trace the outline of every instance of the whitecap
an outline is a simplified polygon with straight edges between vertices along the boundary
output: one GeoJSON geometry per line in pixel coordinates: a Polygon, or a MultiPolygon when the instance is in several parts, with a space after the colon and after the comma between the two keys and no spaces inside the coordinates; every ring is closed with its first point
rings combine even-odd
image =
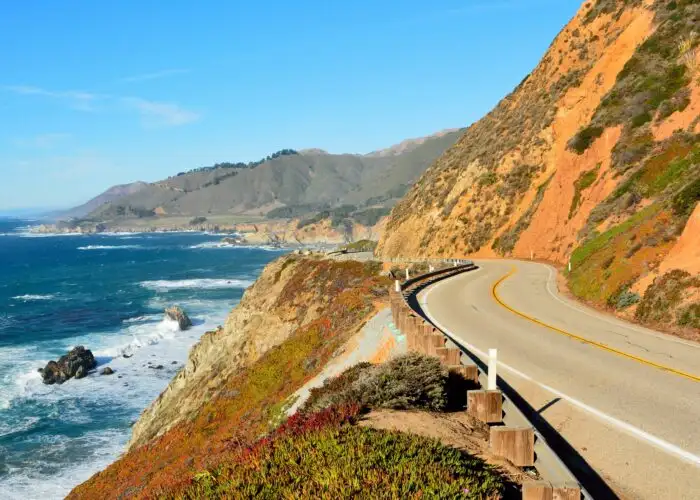
{"type": "Polygon", "coordinates": [[[146,281],[139,283],[142,287],[156,291],[165,292],[172,290],[187,289],[201,289],[208,290],[238,288],[246,288],[252,285],[253,280],[229,279],[185,279],[181,280],[164,280],[146,281]]]}
{"type": "Polygon", "coordinates": [[[143,247],[139,245],[88,245],[86,246],[78,247],[79,250],[106,250],[127,249],[139,249],[143,247]]]}
{"type": "Polygon", "coordinates": [[[268,245],[247,245],[249,244],[240,245],[232,244],[219,241],[214,241],[210,242],[205,242],[198,244],[189,246],[186,248],[193,249],[252,249],[268,251],[285,251],[281,248],[268,245]]]}
{"type": "Polygon", "coordinates": [[[28,301],[42,301],[54,299],[56,295],[48,294],[44,295],[34,294],[24,294],[26,295],[15,296],[11,298],[14,300],[19,300],[27,302],[28,301]]]}

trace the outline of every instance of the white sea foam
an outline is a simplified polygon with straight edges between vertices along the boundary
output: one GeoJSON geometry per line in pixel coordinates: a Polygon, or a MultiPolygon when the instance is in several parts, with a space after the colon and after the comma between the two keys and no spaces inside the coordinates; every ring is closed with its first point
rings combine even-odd
{"type": "Polygon", "coordinates": [[[157,291],[166,292],[171,290],[188,289],[203,289],[207,290],[237,288],[247,288],[254,282],[250,280],[235,279],[231,279],[195,279],[173,280],[167,280],[145,281],[140,283],[141,287],[157,291]]]}
{"type": "Polygon", "coordinates": [[[27,461],[31,463],[31,467],[6,467],[10,473],[0,481],[0,487],[3,492],[3,498],[11,499],[62,499],[78,484],[86,480],[98,470],[103,469],[112,462],[126,446],[129,434],[118,430],[89,431],[80,437],[58,436],[50,442],[42,443],[42,452],[35,454],[27,461]],[[73,461],[69,464],[62,462],[61,457],[75,454],[80,456],[81,460],[73,461]],[[47,482],[46,470],[55,472],[47,482]],[[56,463],[61,463],[62,467],[58,468],[56,463]]]}
{"type": "Polygon", "coordinates": [[[29,231],[17,232],[16,235],[21,237],[28,238],[37,238],[60,237],[73,237],[86,236],[86,234],[80,233],[37,233],[29,231]]]}
{"type": "Polygon", "coordinates": [[[90,245],[78,247],[78,250],[106,250],[127,249],[139,249],[144,247],[138,245],[90,245]]]}
{"type": "Polygon", "coordinates": [[[219,241],[213,241],[209,242],[205,242],[194,245],[187,247],[190,249],[252,249],[268,251],[277,251],[284,250],[280,248],[268,245],[236,245],[223,242],[219,241]]]}
{"type": "MultiPolygon", "coordinates": [[[[205,332],[213,329],[222,322],[232,305],[230,301],[193,300],[180,301],[196,323],[190,330],[179,331],[176,322],[164,319],[161,314],[144,315],[127,320],[119,331],[112,334],[97,332],[52,343],[52,354],[36,346],[0,348],[0,409],[16,404],[39,404],[50,418],[82,427],[90,422],[94,412],[85,412],[86,407],[103,408],[106,415],[116,413],[134,419],[167,385],[186,360],[190,347],[205,332]],[[97,370],[81,380],[70,380],[61,385],[44,385],[36,369],[55,357],[55,351],[64,352],[76,345],[83,345],[92,350],[99,364],[97,370]],[[102,377],[98,372],[103,366],[110,366],[116,374],[102,377]]],[[[41,453],[7,456],[5,467],[7,474],[0,476],[1,498],[63,498],[72,488],[112,462],[122,453],[130,435],[129,428],[121,428],[82,432],[77,436],[39,433],[26,435],[25,440],[41,444],[41,453]],[[65,462],[65,456],[82,456],[81,461],[65,462]]],[[[32,426],[42,424],[32,420],[33,415],[18,416],[11,422],[0,422],[0,436],[18,432],[31,431],[32,426]]]]}
{"type": "Polygon", "coordinates": [[[13,300],[23,301],[27,302],[28,301],[42,301],[54,299],[56,295],[48,294],[45,295],[31,294],[22,295],[13,297],[12,296],[13,300]]]}

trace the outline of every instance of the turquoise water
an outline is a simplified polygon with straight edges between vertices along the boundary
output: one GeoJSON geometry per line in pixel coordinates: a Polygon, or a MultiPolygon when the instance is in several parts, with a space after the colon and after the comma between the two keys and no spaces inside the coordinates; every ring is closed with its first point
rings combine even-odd
{"type": "Polygon", "coordinates": [[[23,228],[27,221],[0,220],[0,490],[2,498],[61,498],[74,486],[114,460],[124,448],[130,434],[130,426],[184,364],[188,350],[204,332],[218,326],[266,264],[283,252],[261,248],[223,248],[217,245],[222,236],[197,233],[85,235],[32,237],[23,228]],[[52,386],[43,385],[37,369],[78,344],[92,350],[98,361],[98,370],[109,365],[116,374],[105,377],[95,373],[83,379],[52,386]],[[181,305],[191,317],[195,327],[180,333],[174,324],[163,319],[163,308],[173,304],[181,305]],[[164,366],[159,371],[148,366],[164,366]]]}

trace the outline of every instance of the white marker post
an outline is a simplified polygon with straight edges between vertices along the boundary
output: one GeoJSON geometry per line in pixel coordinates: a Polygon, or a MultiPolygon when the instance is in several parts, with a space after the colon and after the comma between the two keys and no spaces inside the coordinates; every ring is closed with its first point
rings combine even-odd
{"type": "Polygon", "coordinates": [[[497,390],[497,349],[489,349],[488,352],[489,357],[488,362],[488,377],[487,390],[497,390]]]}
{"type": "Polygon", "coordinates": [[[407,267],[405,270],[405,274],[406,280],[409,280],[410,279],[409,270],[407,267]]]}
{"type": "Polygon", "coordinates": [[[397,278],[395,281],[395,290],[396,292],[400,292],[401,291],[400,284],[399,280],[397,278]]]}
{"type": "Polygon", "coordinates": [[[572,268],[571,263],[571,261],[569,261],[568,264],[568,272],[570,273],[572,268]]]}
{"type": "Polygon", "coordinates": [[[434,267],[431,265],[429,265],[429,272],[433,272],[434,271],[434,267]]]}

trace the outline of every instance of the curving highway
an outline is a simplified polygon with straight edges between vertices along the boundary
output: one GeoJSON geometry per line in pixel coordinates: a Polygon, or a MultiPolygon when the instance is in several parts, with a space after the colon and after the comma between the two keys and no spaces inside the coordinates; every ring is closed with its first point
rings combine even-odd
{"type": "Polygon", "coordinates": [[[423,290],[418,297],[424,311],[435,324],[484,360],[489,348],[498,348],[499,375],[512,386],[558,430],[623,498],[700,499],[700,345],[630,324],[588,308],[559,295],[556,288],[556,270],[543,264],[518,261],[477,261],[478,270],[447,279],[423,290]]]}

